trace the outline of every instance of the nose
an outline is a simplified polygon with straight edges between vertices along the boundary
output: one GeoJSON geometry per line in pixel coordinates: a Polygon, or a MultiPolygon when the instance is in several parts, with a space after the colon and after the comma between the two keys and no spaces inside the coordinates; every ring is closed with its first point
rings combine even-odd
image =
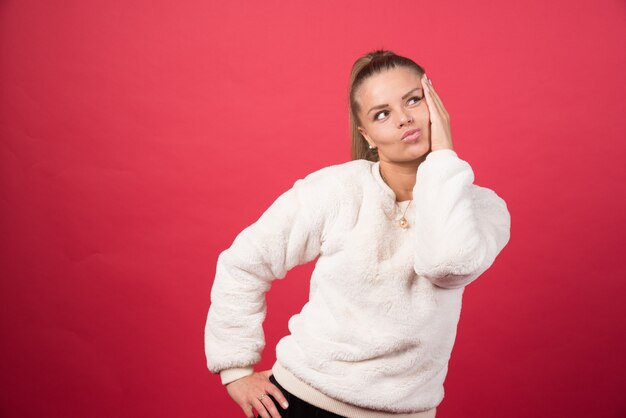
{"type": "Polygon", "coordinates": [[[401,115],[399,122],[400,122],[400,126],[406,125],[407,124],[413,122],[413,117],[407,112],[402,112],[401,115]]]}

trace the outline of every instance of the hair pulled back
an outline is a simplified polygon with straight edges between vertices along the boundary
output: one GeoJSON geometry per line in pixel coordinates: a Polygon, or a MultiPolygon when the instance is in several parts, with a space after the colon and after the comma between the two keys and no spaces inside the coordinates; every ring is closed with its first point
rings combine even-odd
{"type": "Polygon", "coordinates": [[[370,149],[366,140],[357,129],[360,123],[358,116],[360,109],[356,96],[358,88],[370,77],[387,70],[399,67],[403,67],[415,70],[420,78],[425,72],[424,68],[419,65],[410,59],[396,54],[389,50],[380,49],[368,53],[356,60],[352,67],[349,88],[349,113],[351,137],[351,160],[364,159],[372,161],[379,161],[378,148],[370,149]]]}

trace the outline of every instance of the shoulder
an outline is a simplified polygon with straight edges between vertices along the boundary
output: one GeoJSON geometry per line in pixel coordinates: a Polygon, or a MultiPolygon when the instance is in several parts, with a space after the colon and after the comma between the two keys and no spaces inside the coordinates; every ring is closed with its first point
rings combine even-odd
{"type": "Polygon", "coordinates": [[[367,176],[371,176],[371,169],[373,162],[361,159],[331,165],[323,167],[311,172],[304,177],[297,180],[294,184],[294,188],[302,200],[306,202],[308,207],[324,210],[329,209],[337,213],[340,207],[347,204],[350,206],[354,196],[359,194],[363,184],[367,181],[367,176]]]}
{"type": "Polygon", "coordinates": [[[346,180],[371,174],[372,161],[362,159],[358,159],[331,165],[320,168],[306,175],[303,179],[313,183],[322,183],[326,182],[331,183],[341,183],[346,180]]]}
{"type": "Polygon", "coordinates": [[[319,177],[339,175],[351,175],[367,172],[368,169],[371,169],[373,162],[368,160],[358,159],[340,163],[339,163],[323,167],[308,174],[307,177],[319,177]]]}

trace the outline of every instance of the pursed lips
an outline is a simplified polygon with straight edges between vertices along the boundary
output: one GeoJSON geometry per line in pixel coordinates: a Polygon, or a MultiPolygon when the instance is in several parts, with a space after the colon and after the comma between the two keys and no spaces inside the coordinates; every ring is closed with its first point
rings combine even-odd
{"type": "Polygon", "coordinates": [[[413,130],[406,131],[403,135],[401,139],[403,139],[410,135],[411,135],[421,130],[419,129],[411,129],[413,130]]]}

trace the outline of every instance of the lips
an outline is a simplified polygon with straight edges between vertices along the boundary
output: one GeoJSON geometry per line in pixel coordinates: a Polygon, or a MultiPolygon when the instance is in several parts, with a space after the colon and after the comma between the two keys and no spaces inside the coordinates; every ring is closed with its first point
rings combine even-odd
{"type": "Polygon", "coordinates": [[[403,139],[410,135],[412,135],[420,131],[420,129],[414,129],[412,130],[406,131],[403,135],[401,139],[403,139]]]}
{"type": "Polygon", "coordinates": [[[421,130],[419,129],[414,129],[412,130],[406,131],[402,137],[401,141],[407,144],[413,144],[417,142],[421,136],[421,130]]]}

